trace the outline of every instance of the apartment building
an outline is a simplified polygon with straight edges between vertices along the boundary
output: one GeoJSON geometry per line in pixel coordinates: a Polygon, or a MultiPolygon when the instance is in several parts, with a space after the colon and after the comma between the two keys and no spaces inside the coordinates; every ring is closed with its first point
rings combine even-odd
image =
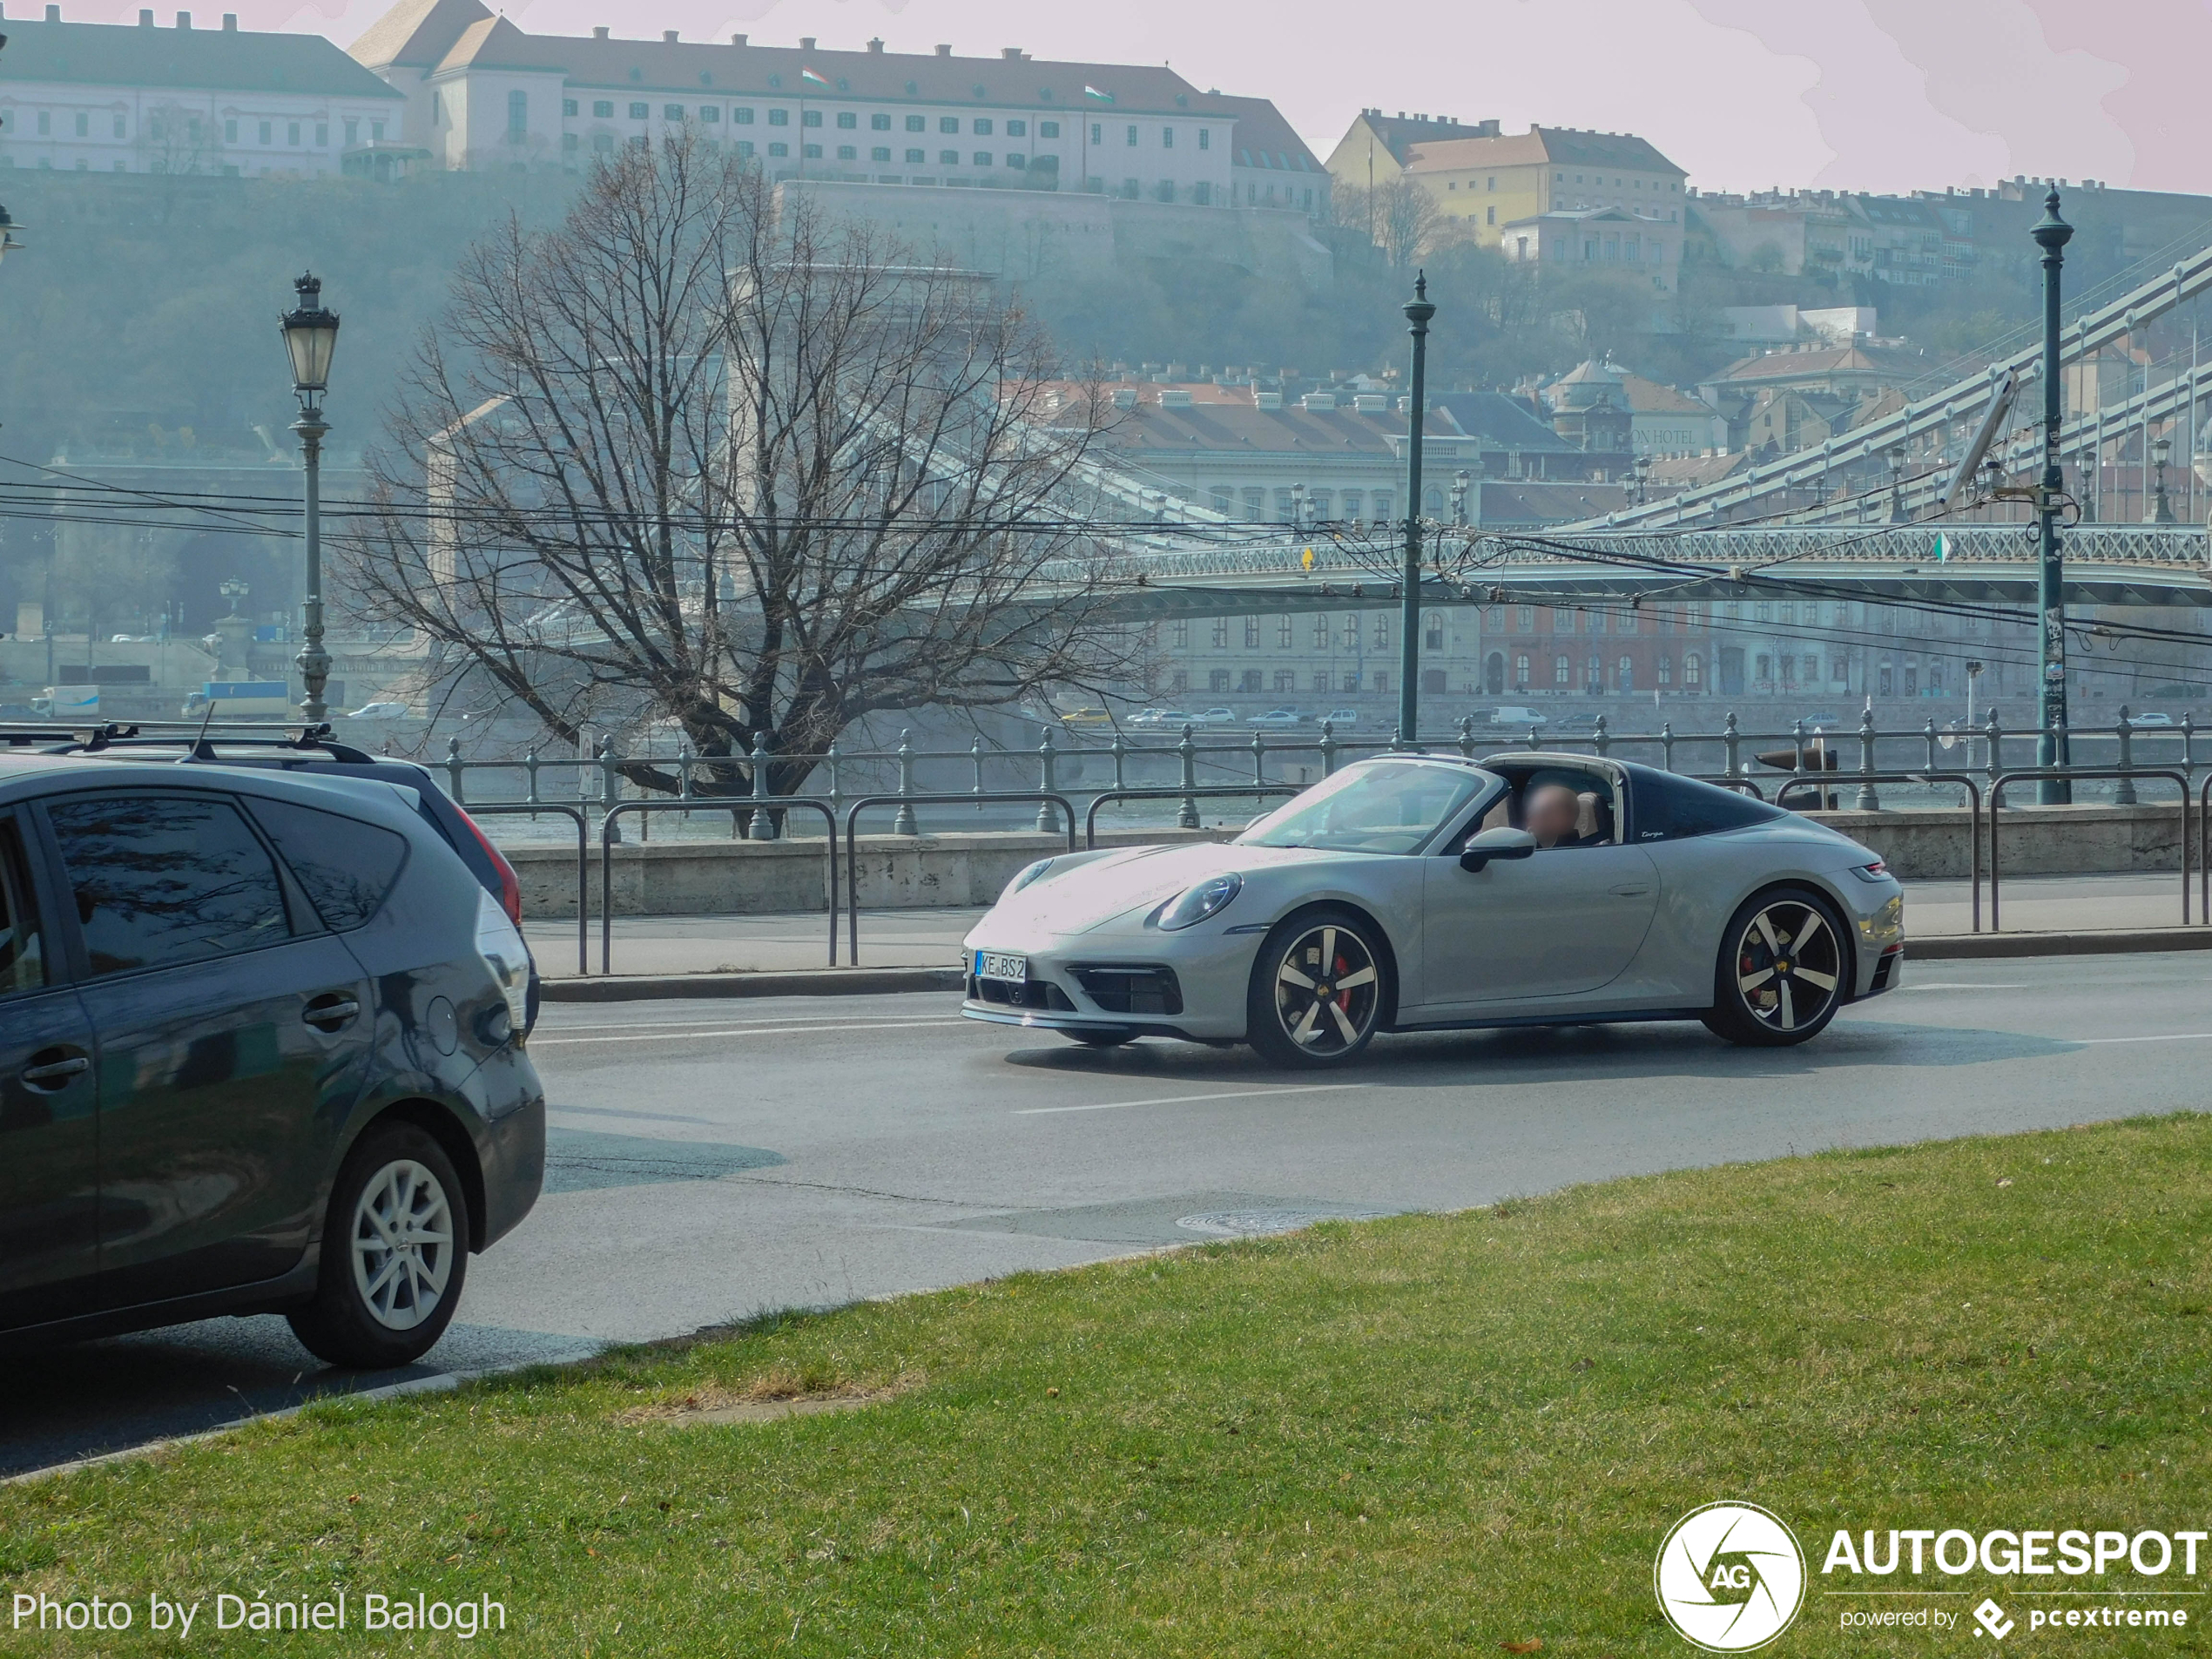
{"type": "Polygon", "coordinates": [[[587,38],[529,34],[475,0],[404,0],[354,42],[352,55],[405,98],[405,136],[441,168],[473,171],[562,169],[686,128],[761,166],[777,181],[1063,191],[1200,206],[1273,208],[1317,216],[1326,210],[1327,174],[1267,101],[1202,91],[1164,66],[1039,61],[1015,46],[986,58],[959,56],[946,44],[927,54],[892,53],[879,38],[858,51],[832,50],[810,36],[786,47],[754,43],[743,32],[720,43],[685,42],[673,30],[653,40],[618,39],[604,26],[587,38]]]}
{"type": "Polygon", "coordinates": [[[241,30],[235,14],[223,14],[216,29],[196,28],[186,10],[165,27],[150,9],[139,11],[136,26],[65,22],[60,4],[46,4],[42,18],[6,18],[5,79],[0,81],[0,167],[199,175],[315,177],[336,174],[397,139],[405,99],[336,46],[318,36],[241,30]]]}

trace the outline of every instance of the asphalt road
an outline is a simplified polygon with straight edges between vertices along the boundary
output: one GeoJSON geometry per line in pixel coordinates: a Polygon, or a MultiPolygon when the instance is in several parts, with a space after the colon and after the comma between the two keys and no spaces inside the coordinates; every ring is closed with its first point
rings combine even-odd
{"type": "Polygon", "coordinates": [[[552,1101],[550,1190],[522,1228],[472,1265],[459,1324],[412,1373],[350,1376],[320,1371],[278,1318],[226,1319],[84,1345],[10,1367],[0,1470],[22,1470],[286,1406],[314,1393],[587,1352],[600,1343],[667,1336],[772,1308],[834,1304],[1336,1216],[1463,1207],[1612,1176],[1824,1149],[2026,1129],[2204,1105],[2200,1069],[2212,1055],[2204,956],[2176,954],[1909,964],[1901,990],[1846,1013],[1812,1044],[1784,1052],[1731,1049],[1694,1025],[1633,1025],[1381,1039],[1357,1071],[1318,1082],[1262,1068],[1249,1053],[1153,1042],[1099,1054],[1045,1035],[960,1022],[943,995],[550,1006],[531,1045],[552,1101]]]}

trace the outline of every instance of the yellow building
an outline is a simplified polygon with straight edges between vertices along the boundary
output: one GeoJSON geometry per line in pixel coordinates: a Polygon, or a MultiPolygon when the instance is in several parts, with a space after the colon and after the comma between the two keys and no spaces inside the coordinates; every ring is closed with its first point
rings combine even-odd
{"type": "Polygon", "coordinates": [[[1685,173],[1647,141],[1633,135],[1533,125],[1525,134],[1501,134],[1495,120],[1470,124],[1423,116],[1391,118],[1370,109],[1357,118],[1326,162],[1333,183],[1351,203],[1361,190],[1379,189],[1401,178],[1418,183],[1433,197],[1447,226],[1460,227],[1484,246],[1500,246],[1506,226],[1556,212],[1618,208],[1641,219],[1679,226],[1683,223],[1685,173]]]}

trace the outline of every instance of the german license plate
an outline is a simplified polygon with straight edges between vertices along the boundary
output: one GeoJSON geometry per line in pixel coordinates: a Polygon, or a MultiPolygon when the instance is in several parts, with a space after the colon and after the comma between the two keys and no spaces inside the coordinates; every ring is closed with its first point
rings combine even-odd
{"type": "Polygon", "coordinates": [[[1020,955],[978,952],[975,960],[976,978],[1020,984],[1027,981],[1027,959],[1020,955]]]}

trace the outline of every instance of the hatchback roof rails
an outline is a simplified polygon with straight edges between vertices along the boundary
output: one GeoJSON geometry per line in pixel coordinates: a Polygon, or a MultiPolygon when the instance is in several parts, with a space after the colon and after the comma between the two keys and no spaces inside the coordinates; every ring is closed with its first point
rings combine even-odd
{"type": "Polygon", "coordinates": [[[62,725],[32,726],[10,726],[0,728],[0,741],[15,747],[37,744],[60,745],[69,751],[97,752],[115,743],[138,738],[140,728],[135,725],[126,727],[114,722],[91,728],[62,725]]]}

